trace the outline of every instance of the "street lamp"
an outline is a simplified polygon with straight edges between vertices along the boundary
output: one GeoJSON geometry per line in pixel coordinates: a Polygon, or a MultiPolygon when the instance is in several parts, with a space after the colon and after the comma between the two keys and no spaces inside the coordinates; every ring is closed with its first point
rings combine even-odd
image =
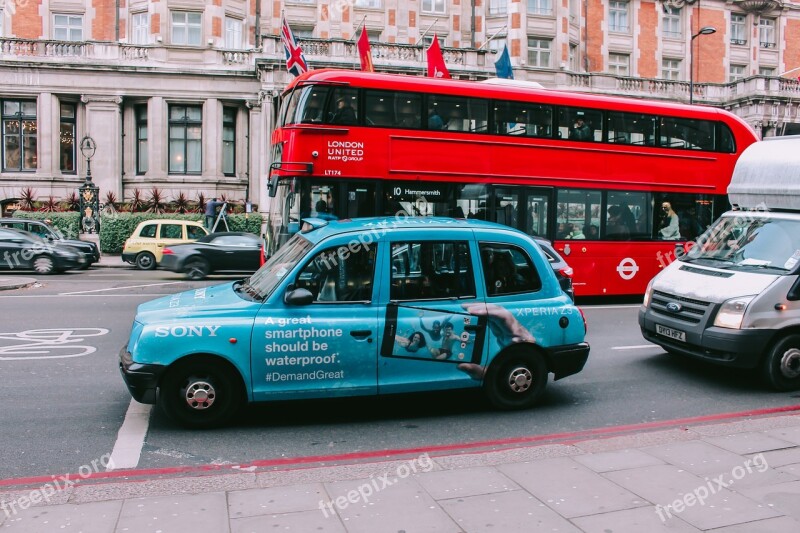
{"type": "Polygon", "coordinates": [[[694,47],[693,43],[694,39],[702,35],[707,35],[712,34],[716,32],[716,28],[709,26],[707,26],[702,28],[695,34],[691,36],[690,45],[690,71],[689,104],[692,105],[693,103],[694,69],[693,65],[694,59],[694,47]]]}
{"type": "Polygon", "coordinates": [[[80,143],[80,150],[87,163],[87,171],[85,181],[79,189],[79,198],[81,217],[81,229],[83,233],[95,233],[99,231],[99,189],[92,181],[90,164],[91,160],[95,153],[97,147],[96,143],[90,136],[85,135],[80,143]]]}

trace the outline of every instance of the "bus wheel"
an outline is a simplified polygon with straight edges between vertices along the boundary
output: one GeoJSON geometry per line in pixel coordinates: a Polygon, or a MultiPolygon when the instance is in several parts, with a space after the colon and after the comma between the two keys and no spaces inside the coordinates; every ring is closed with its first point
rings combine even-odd
{"type": "Polygon", "coordinates": [[[243,393],[239,380],[227,363],[208,357],[199,356],[180,361],[169,370],[161,382],[158,400],[163,411],[173,420],[184,426],[192,428],[206,428],[219,426],[230,420],[242,403],[243,393]]]}
{"type": "Polygon", "coordinates": [[[543,357],[537,353],[516,351],[494,362],[489,368],[484,381],[484,391],[490,403],[496,408],[504,410],[511,410],[528,408],[535,404],[544,393],[548,377],[548,371],[543,357]]]}
{"type": "Polygon", "coordinates": [[[800,389],[800,334],[790,334],[778,340],[764,359],[762,368],[765,381],[772,388],[779,391],[791,391],[800,389]]]}

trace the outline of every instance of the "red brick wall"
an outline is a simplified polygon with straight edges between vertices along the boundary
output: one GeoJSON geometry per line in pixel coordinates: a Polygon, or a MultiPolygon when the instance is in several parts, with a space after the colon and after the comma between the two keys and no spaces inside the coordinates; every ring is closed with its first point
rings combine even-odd
{"type": "Polygon", "coordinates": [[[95,16],[92,21],[91,34],[87,37],[93,40],[102,41],[114,41],[116,38],[116,19],[117,9],[115,0],[92,0],[92,5],[95,10],[95,16]]]}
{"type": "Polygon", "coordinates": [[[30,39],[49,38],[49,36],[43,36],[43,27],[41,17],[39,13],[42,0],[29,0],[25,3],[16,4],[16,12],[12,18],[12,32],[17,38],[30,39]]]}
{"type": "Polygon", "coordinates": [[[657,33],[657,27],[662,7],[660,3],[642,3],[638,13],[638,19],[640,26],[637,41],[639,52],[638,62],[636,72],[640,77],[649,78],[656,78],[660,77],[660,67],[656,60],[656,52],[660,41],[660,37],[657,33]]]}
{"type": "Polygon", "coordinates": [[[156,13],[151,15],[151,34],[156,35],[161,34],[160,23],[160,14],[156,13]]]}
{"type": "Polygon", "coordinates": [[[222,33],[222,21],[221,17],[215,16],[212,19],[212,37],[221,37],[222,33]]]}
{"type": "MultiPolygon", "coordinates": [[[[800,39],[784,39],[784,60],[785,70],[788,70],[800,67],[800,39]]],[[[788,20],[786,26],[785,35],[800,35],[800,20],[788,20]]],[[[795,78],[800,76],[800,70],[792,72],[791,76],[795,78]]]]}
{"type": "Polygon", "coordinates": [[[727,73],[723,60],[726,53],[726,43],[729,39],[727,25],[724,11],[701,9],[694,14],[699,17],[696,24],[692,24],[692,34],[696,33],[699,28],[706,26],[712,26],[716,28],[716,33],[708,35],[702,35],[694,39],[694,57],[695,73],[694,80],[700,82],[722,83],[727,81],[727,73]]]}
{"type": "Polygon", "coordinates": [[[605,64],[602,46],[605,42],[602,26],[605,16],[605,2],[602,0],[588,0],[586,29],[587,35],[583,38],[588,39],[587,47],[588,67],[588,72],[601,72],[605,70],[605,64]]]}

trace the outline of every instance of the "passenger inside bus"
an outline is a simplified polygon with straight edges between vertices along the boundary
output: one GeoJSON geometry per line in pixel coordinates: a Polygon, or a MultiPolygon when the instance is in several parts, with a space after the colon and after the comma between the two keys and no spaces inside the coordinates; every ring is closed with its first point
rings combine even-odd
{"type": "Polygon", "coordinates": [[[357,121],[356,112],[344,97],[337,99],[337,107],[331,118],[331,123],[338,124],[355,124],[357,121]]]}

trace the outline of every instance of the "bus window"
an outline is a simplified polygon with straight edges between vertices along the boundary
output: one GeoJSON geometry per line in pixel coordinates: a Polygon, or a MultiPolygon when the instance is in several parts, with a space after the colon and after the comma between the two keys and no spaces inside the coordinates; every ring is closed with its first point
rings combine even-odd
{"type": "Polygon", "coordinates": [[[497,187],[495,190],[495,208],[493,214],[493,221],[510,227],[517,228],[517,215],[519,200],[519,196],[517,192],[509,188],[503,188],[497,187]]]}
{"type": "Polygon", "coordinates": [[[489,193],[487,184],[472,183],[460,186],[460,190],[457,191],[457,212],[467,218],[476,218],[486,220],[486,203],[489,193]]]}
{"type": "Polygon", "coordinates": [[[300,118],[300,122],[305,123],[322,123],[324,105],[328,92],[329,88],[322,86],[312,86],[303,89],[297,113],[300,118]]]}
{"type": "Polygon", "coordinates": [[[345,87],[337,87],[332,90],[332,97],[328,100],[327,112],[325,122],[331,124],[352,125],[358,123],[358,90],[345,87]]]}
{"type": "Polygon", "coordinates": [[[413,93],[397,93],[386,91],[366,90],[365,95],[365,121],[367,125],[374,126],[398,127],[405,128],[421,128],[421,96],[413,93]]]}
{"type": "Polygon", "coordinates": [[[428,122],[429,129],[444,129],[454,131],[477,132],[486,132],[488,128],[488,101],[479,99],[434,95],[429,95],[428,100],[429,113],[428,122]]]}
{"type": "Polygon", "coordinates": [[[720,134],[718,138],[720,142],[718,147],[719,151],[726,153],[734,153],[736,152],[734,136],[730,129],[727,125],[719,122],[720,134]]]}
{"type": "Polygon", "coordinates": [[[518,102],[502,101],[494,102],[495,118],[494,132],[500,134],[520,135],[538,137],[550,137],[552,130],[552,110],[550,106],[540,105],[529,105],[518,102]]]}
{"type": "Polygon", "coordinates": [[[548,237],[547,227],[548,215],[548,196],[540,194],[533,194],[529,192],[527,196],[527,207],[524,211],[527,219],[525,226],[521,229],[530,235],[548,237]]]}
{"type": "Polygon", "coordinates": [[[587,234],[593,231],[591,226],[600,227],[601,198],[601,191],[563,189],[558,191],[557,210],[557,224],[556,239],[585,239],[587,234]]]}
{"type": "Polygon", "coordinates": [[[284,97],[283,106],[281,113],[281,125],[294,124],[295,120],[296,111],[302,90],[303,89],[296,89],[284,97]]]}
{"type": "Polygon", "coordinates": [[[674,148],[679,148],[697,150],[714,150],[715,140],[715,123],[710,121],[677,118],[673,117],[662,117],[661,122],[660,140],[662,146],[674,148]]]}
{"type": "Polygon", "coordinates": [[[589,109],[567,108],[559,108],[558,119],[558,134],[559,138],[582,141],[602,141],[602,120],[603,112],[589,109]]]}
{"type": "Polygon", "coordinates": [[[618,240],[624,240],[640,238],[650,238],[652,231],[651,227],[652,221],[652,205],[650,193],[634,192],[608,191],[607,196],[606,218],[603,238],[618,240]]]}
{"type": "Polygon", "coordinates": [[[671,240],[694,240],[702,234],[720,214],[729,207],[722,196],[717,196],[696,194],[656,193],[655,198],[656,214],[654,218],[654,237],[658,239],[671,240]],[[674,229],[666,229],[675,222],[670,218],[669,211],[662,209],[666,204],[677,217],[677,237],[674,229]]]}
{"type": "Polygon", "coordinates": [[[607,120],[608,138],[608,142],[612,143],[616,143],[640,145],[654,145],[656,136],[655,130],[656,126],[656,122],[655,117],[647,115],[619,112],[608,112],[607,120]]]}

